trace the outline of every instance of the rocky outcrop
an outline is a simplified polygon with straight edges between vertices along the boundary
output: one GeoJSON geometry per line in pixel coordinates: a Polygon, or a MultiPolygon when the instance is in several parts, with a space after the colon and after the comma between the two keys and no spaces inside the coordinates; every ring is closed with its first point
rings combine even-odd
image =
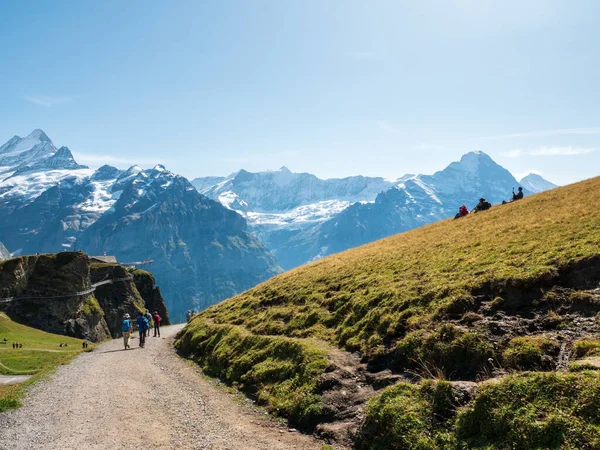
{"type": "Polygon", "coordinates": [[[137,289],[133,274],[123,267],[116,264],[90,264],[88,256],[80,252],[61,252],[63,253],[25,256],[9,259],[0,263],[0,309],[14,320],[45,331],[82,338],[97,342],[110,337],[117,337],[120,333],[121,320],[125,312],[134,315],[138,312],[153,308],[164,312],[167,318],[166,309],[159,290],[154,286],[152,277],[149,273],[144,288],[148,303],[137,289]],[[98,286],[93,285],[103,281],[112,281],[98,286]]]}
{"type": "Polygon", "coordinates": [[[0,304],[1,309],[12,318],[29,326],[53,333],[74,336],[96,341],[103,340],[109,336],[109,331],[104,318],[104,313],[93,294],[91,286],[89,264],[87,256],[81,253],[61,253],[52,255],[36,255],[13,258],[0,263],[0,298],[14,298],[10,301],[0,304]]]}
{"type": "Polygon", "coordinates": [[[128,313],[133,318],[137,317],[139,312],[145,312],[146,308],[144,301],[135,286],[132,275],[122,266],[115,264],[91,264],[90,271],[91,279],[93,283],[97,283],[108,280],[119,280],[114,282],[97,286],[94,294],[104,312],[105,320],[110,331],[111,336],[115,338],[119,336],[121,332],[121,325],[124,314],[128,313]]]}
{"type": "Polygon", "coordinates": [[[152,274],[146,271],[138,269],[130,271],[134,278],[134,282],[137,289],[144,301],[146,308],[152,312],[156,311],[160,315],[162,320],[161,325],[169,325],[170,323],[168,311],[161,293],[160,288],[156,286],[155,278],[152,274]]]}

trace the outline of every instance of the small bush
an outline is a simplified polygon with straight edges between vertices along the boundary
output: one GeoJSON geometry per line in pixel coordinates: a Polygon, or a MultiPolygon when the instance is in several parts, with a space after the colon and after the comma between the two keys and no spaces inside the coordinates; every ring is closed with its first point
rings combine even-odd
{"type": "Polygon", "coordinates": [[[574,305],[580,305],[585,306],[594,304],[595,302],[593,295],[587,292],[579,291],[574,291],[569,296],[569,301],[574,305]]]}
{"type": "Polygon", "coordinates": [[[474,402],[458,413],[456,424],[457,439],[467,448],[486,449],[518,449],[522,450],[545,449],[593,449],[600,448],[600,378],[597,374],[588,372],[573,374],[545,373],[530,373],[510,376],[500,380],[483,384],[478,390],[474,402]]]}
{"type": "Polygon", "coordinates": [[[433,450],[449,448],[454,440],[449,430],[450,425],[455,415],[458,404],[454,391],[450,383],[443,381],[435,381],[427,380],[418,385],[414,385],[407,383],[398,383],[371,400],[366,409],[366,417],[356,445],[356,449],[383,450],[397,449],[416,450],[433,450]]]}
{"type": "Polygon", "coordinates": [[[483,315],[473,312],[468,312],[463,315],[461,319],[461,323],[468,325],[470,325],[478,321],[483,319],[484,317],[483,315]]]}
{"type": "Polygon", "coordinates": [[[574,342],[573,349],[574,353],[577,358],[582,358],[590,356],[595,356],[600,354],[600,340],[585,339],[574,342]]]}
{"type": "Polygon", "coordinates": [[[495,357],[494,348],[483,336],[471,331],[465,331],[451,324],[444,324],[432,333],[421,330],[410,333],[398,343],[394,351],[395,361],[403,368],[422,371],[427,375],[442,375],[450,379],[474,379],[478,373],[488,365],[488,360],[495,357]]]}
{"type": "Polygon", "coordinates": [[[520,370],[547,370],[551,369],[552,363],[552,356],[556,355],[559,349],[557,342],[543,335],[541,336],[525,336],[512,339],[503,353],[503,360],[505,365],[510,368],[520,370]]]}

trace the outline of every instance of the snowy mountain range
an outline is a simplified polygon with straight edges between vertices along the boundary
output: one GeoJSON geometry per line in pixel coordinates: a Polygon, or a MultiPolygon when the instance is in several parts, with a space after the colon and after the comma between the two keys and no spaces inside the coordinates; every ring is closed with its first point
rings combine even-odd
{"type": "MultiPolygon", "coordinates": [[[[453,216],[460,204],[474,205],[482,195],[495,204],[506,198],[520,182],[483,152],[471,152],[434,175],[406,175],[396,180],[361,176],[323,180],[309,173],[294,173],[284,167],[277,171],[253,173],[243,170],[226,177],[199,177],[191,183],[158,164],[150,170],[134,166],[124,170],[106,165],[94,170],[77,163],[68,147],[57,148],[43,131],[36,130],[24,138],[16,136],[0,147],[0,240],[14,255],[79,249],[91,254],[112,254],[123,262],[153,259],[152,270],[173,316],[180,319],[188,308],[200,309],[249,288],[279,272],[281,267],[289,269],[321,257],[438,220],[453,216]]],[[[532,173],[521,181],[527,195],[556,186],[532,173]]]]}
{"type": "Polygon", "coordinates": [[[160,165],[144,170],[137,166],[122,170],[106,165],[94,170],[77,164],[68,148],[57,149],[43,131],[37,129],[25,138],[15,136],[0,148],[0,239],[14,255],[79,249],[89,254],[109,253],[124,262],[154,259],[152,270],[162,290],[172,316],[183,318],[185,310],[203,308],[251,287],[280,271],[275,259],[259,240],[247,231],[245,219],[235,212],[202,195],[184,178],[172,173],[160,165]]]}
{"type": "Polygon", "coordinates": [[[556,186],[533,173],[520,182],[483,152],[471,152],[434,175],[406,175],[394,181],[359,176],[340,179],[321,180],[313,175],[304,173],[293,173],[284,167],[277,171],[252,173],[242,170],[227,177],[196,178],[191,182],[203,194],[242,214],[247,219],[251,229],[277,257],[282,267],[289,269],[324,256],[372,241],[389,235],[453,216],[462,202],[473,207],[480,197],[485,197],[494,204],[509,198],[513,188],[523,184],[527,196],[556,186]]]}

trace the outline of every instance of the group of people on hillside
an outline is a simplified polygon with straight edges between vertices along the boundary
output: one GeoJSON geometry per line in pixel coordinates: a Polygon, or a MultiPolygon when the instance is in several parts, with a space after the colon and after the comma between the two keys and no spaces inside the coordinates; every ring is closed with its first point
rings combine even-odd
{"type": "MultiPolygon", "coordinates": [[[[146,313],[140,312],[135,322],[139,335],[139,347],[144,349],[146,337],[149,337],[151,324],[153,324],[154,332],[154,337],[160,337],[160,324],[162,319],[156,310],[151,314],[147,309],[146,313]]],[[[125,350],[131,348],[130,343],[131,334],[134,327],[134,323],[131,319],[130,315],[127,312],[124,316],[122,324],[122,330],[125,350]]]]}
{"type": "Polygon", "coordinates": [[[190,322],[190,321],[194,316],[196,314],[195,310],[188,310],[186,314],[186,322],[190,322]]]}
{"type": "MultiPolygon", "coordinates": [[[[471,213],[475,213],[487,210],[493,206],[484,198],[480,198],[479,202],[471,211],[471,213]]],[[[512,198],[508,201],[502,201],[502,204],[504,204],[522,199],[524,198],[523,188],[519,187],[516,194],[513,187],[512,198]]],[[[466,216],[470,213],[465,204],[459,207],[459,211],[454,218],[457,219],[466,216]]]]}

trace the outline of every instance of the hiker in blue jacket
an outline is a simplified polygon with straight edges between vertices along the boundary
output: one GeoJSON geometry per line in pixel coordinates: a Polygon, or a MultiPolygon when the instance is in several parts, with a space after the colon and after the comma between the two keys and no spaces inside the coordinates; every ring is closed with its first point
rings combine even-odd
{"type": "Polygon", "coordinates": [[[144,348],[145,344],[145,338],[147,329],[148,331],[149,325],[148,320],[142,312],[139,312],[139,316],[136,321],[137,325],[138,325],[139,339],[139,346],[140,348],[144,348]]]}

